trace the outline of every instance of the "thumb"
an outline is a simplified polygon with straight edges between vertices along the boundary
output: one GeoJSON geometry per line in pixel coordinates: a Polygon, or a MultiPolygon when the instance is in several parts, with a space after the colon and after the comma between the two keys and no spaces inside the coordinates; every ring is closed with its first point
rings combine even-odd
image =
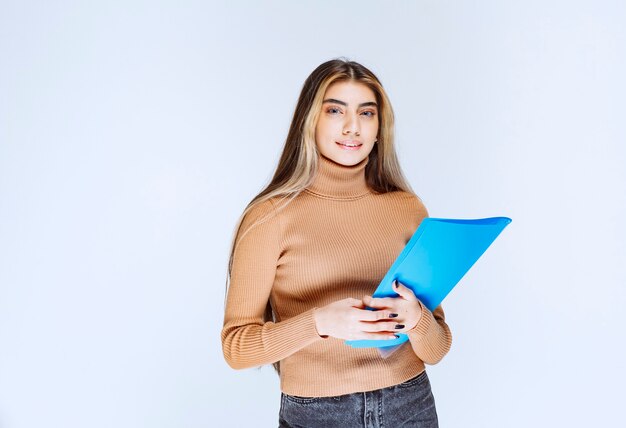
{"type": "Polygon", "coordinates": [[[396,280],[394,280],[393,287],[394,291],[398,293],[400,296],[406,300],[417,300],[417,298],[411,289],[402,284],[396,280]]]}

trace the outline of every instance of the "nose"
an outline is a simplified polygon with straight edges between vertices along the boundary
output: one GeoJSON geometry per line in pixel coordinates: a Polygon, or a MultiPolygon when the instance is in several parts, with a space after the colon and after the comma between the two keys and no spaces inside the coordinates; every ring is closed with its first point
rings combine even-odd
{"type": "Polygon", "coordinates": [[[347,114],[343,128],[343,134],[346,135],[351,134],[356,136],[360,136],[360,124],[358,118],[355,114],[347,114]]]}

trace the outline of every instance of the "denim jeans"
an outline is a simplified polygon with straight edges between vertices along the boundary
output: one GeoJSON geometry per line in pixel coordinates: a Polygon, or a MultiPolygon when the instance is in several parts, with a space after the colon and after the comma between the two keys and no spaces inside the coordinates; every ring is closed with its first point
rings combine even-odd
{"type": "Polygon", "coordinates": [[[279,417],[279,428],[289,428],[320,427],[326,428],[337,427],[363,427],[367,428],[386,427],[420,427],[434,428],[438,427],[438,422],[434,399],[427,374],[424,370],[422,373],[407,381],[397,385],[372,391],[355,393],[331,397],[298,397],[282,393],[279,417]]]}

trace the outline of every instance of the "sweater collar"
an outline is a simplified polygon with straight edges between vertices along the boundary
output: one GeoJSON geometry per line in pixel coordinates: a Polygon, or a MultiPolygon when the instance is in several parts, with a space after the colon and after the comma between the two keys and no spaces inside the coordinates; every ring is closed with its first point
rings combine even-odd
{"type": "Polygon", "coordinates": [[[368,162],[368,157],[356,165],[350,166],[345,166],[337,163],[319,154],[318,159],[318,170],[311,185],[306,190],[317,195],[337,199],[348,199],[360,197],[372,193],[367,185],[365,177],[365,168],[368,162]]]}

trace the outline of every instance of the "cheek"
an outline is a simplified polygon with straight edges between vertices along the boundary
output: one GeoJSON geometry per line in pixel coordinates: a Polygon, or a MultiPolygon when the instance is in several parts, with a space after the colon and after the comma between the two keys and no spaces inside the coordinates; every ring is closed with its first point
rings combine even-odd
{"type": "Polygon", "coordinates": [[[377,121],[373,121],[373,123],[369,124],[368,129],[369,134],[375,136],[378,134],[379,126],[377,121]]]}
{"type": "Polygon", "coordinates": [[[317,140],[318,137],[323,138],[327,133],[328,125],[321,118],[316,127],[315,134],[317,140]]]}
{"type": "Polygon", "coordinates": [[[341,134],[341,128],[336,124],[331,121],[327,121],[322,123],[318,127],[316,131],[316,135],[320,138],[322,142],[326,142],[327,143],[334,140],[336,136],[341,134]]]}

